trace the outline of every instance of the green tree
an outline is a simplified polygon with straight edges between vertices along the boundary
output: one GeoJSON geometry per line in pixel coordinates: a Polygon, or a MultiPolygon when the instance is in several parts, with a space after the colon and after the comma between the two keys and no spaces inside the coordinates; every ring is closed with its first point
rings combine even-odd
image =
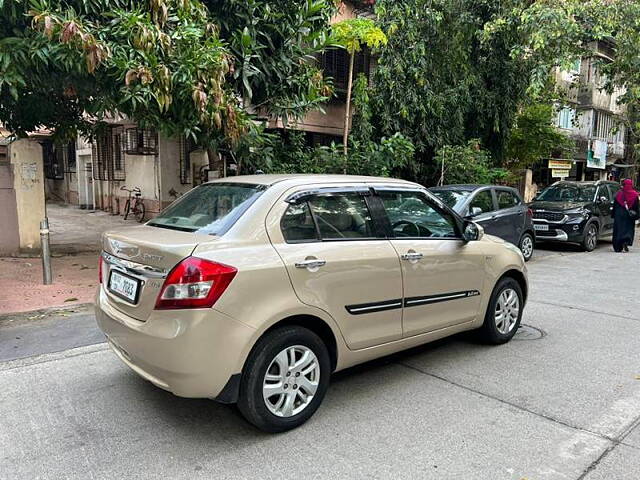
{"type": "MultiPolygon", "coordinates": [[[[491,184],[499,182],[507,178],[508,173],[505,169],[492,167],[491,153],[482,148],[478,139],[471,139],[464,145],[445,145],[436,152],[434,168],[439,176],[438,185],[451,184],[491,184]]],[[[435,177],[436,172],[431,175],[435,177]]]]}
{"type": "Polygon", "coordinates": [[[515,125],[511,132],[508,141],[505,165],[510,171],[515,172],[531,166],[542,158],[548,158],[554,153],[565,155],[570,154],[575,147],[574,141],[560,131],[552,124],[554,116],[554,107],[548,104],[537,104],[526,106],[517,116],[515,125]]]}
{"type": "Polygon", "coordinates": [[[355,18],[341,21],[332,26],[333,39],[335,43],[345,48],[349,55],[349,61],[347,95],[345,108],[343,142],[343,146],[345,157],[348,152],[348,140],[350,124],[351,110],[351,101],[354,69],[355,53],[360,51],[363,46],[374,49],[387,44],[387,38],[385,34],[376,24],[372,19],[355,18]]]}
{"type": "Polygon", "coordinates": [[[286,16],[281,2],[273,0],[230,1],[170,0],[0,0],[0,122],[20,136],[39,127],[53,128],[58,135],[91,134],[107,116],[124,115],[145,126],[157,128],[166,134],[190,136],[201,146],[216,148],[222,145],[234,148],[253,126],[250,117],[256,106],[261,115],[299,116],[327,99],[331,93],[310,56],[326,47],[329,19],[336,9],[331,0],[295,0],[287,3],[286,16]]]}

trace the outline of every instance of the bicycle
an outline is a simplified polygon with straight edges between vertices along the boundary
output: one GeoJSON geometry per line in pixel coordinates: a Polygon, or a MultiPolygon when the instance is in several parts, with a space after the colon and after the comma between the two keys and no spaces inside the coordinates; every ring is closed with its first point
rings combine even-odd
{"type": "Polygon", "coordinates": [[[125,204],[124,213],[124,220],[128,220],[127,219],[130,213],[133,213],[134,218],[140,223],[144,222],[145,212],[145,207],[143,201],[141,197],[141,191],[140,187],[136,187],[132,189],[127,189],[126,186],[122,186],[120,190],[129,192],[127,200],[125,204]],[[132,209],[131,204],[132,196],[134,201],[132,209]]]}

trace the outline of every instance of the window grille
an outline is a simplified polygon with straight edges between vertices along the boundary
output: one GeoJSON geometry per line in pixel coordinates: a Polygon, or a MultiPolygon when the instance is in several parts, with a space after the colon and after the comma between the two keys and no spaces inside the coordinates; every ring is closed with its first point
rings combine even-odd
{"type": "Polygon", "coordinates": [[[180,180],[181,184],[192,184],[191,173],[191,165],[190,154],[197,149],[196,148],[191,138],[180,137],[179,154],[180,180]]]}
{"type": "Polygon", "coordinates": [[[127,128],[125,135],[125,153],[132,155],[156,155],[158,152],[158,136],[155,130],[136,128],[127,128]]]}
{"type": "MultiPolygon", "coordinates": [[[[349,56],[346,50],[337,48],[328,50],[321,56],[321,66],[326,77],[332,77],[334,86],[338,92],[342,91],[346,91],[348,84],[349,56]]],[[[369,51],[365,49],[355,54],[354,67],[354,82],[360,73],[364,73],[367,78],[370,78],[371,60],[371,56],[369,51]]]]}
{"type": "Polygon", "coordinates": [[[66,149],[67,155],[66,168],[66,172],[71,173],[76,173],[76,145],[75,141],[72,141],[67,144],[66,149]]]}
{"type": "Polygon", "coordinates": [[[100,134],[97,135],[93,143],[92,148],[93,177],[95,180],[118,181],[122,181],[126,179],[125,164],[124,158],[123,127],[115,126],[117,127],[110,127],[100,134]]]}
{"type": "Polygon", "coordinates": [[[55,145],[51,140],[45,140],[41,142],[43,159],[43,165],[45,178],[50,179],[59,180],[64,178],[64,160],[63,149],[59,146],[55,145]]]}

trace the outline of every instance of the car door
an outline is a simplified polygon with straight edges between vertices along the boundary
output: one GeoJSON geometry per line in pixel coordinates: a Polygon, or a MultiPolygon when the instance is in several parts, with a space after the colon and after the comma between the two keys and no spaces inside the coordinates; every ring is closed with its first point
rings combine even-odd
{"type": "Polygon", "coordinates": [[[301,302],[324,310],[337,322],[349,348],[360,349],[402,338],[402,279],[399,259],[395,250],[373,218],[369,207],[370,189],[365,186],[346,190],[342,188],[314,188],[314,193],[307,194],[304,190],[290,192],[289,203],[282,201],[273,208],[267,220],[271,241],[284,263],[295,292],[301,302]]]}
{"type": "Polygon", "coordinates": [[[403,300],[404,306],[402,319],[403,335],[407,337],[452,326],[473,320],[478,316],[485,269],[485,259],[481,242],[464,242],[461,238],[460,226],[456,217],[432,199],[422,190],[377,189],[375,199],[379,201],[388,219],[391,242],[401,259],[403,282],[403,300]]]}
{"type": "Polygon", "coordinates": [[[497,205],[494,222],[496,235],[503,239],[516,245],[518,245],[523,232],[526,218],[526,208],[522,203],[518,196],[511,189],[501,188],[496,188],[495,190],[497,205]]]}
{"type": "Polygon", "coordinates": [[[605,235],[611,234],[613,227],[613,219],[611,216],[611,210],[613,197],[612,197],[607,185],[600,185],[597,190],[596,199],[596,207],[599,211],[599,218],[601,223],[600,234],[605,235]]]}
{"type": "Polygon", "coordinates": [[[613,229],[614,220],[611,214],[612,212],[617,193],[619,192],[621,187],[615,184],[608,184],[610,199],[608,215],[609,219],[609,232],[612,233],[613,229]]]}
{"type": "Polygon", "coordinates": [[[496,211],[494,197],[490,188],[484,188],[473,193],[471,198],[468,203],[467,217],[471,219],[483,227],[486,233],[496,235],[495,216],[495,209],[496,211]]]}

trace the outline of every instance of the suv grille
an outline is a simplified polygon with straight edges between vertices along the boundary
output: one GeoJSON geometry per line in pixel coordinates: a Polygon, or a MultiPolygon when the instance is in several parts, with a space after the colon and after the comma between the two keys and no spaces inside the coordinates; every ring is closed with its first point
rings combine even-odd
{"type": "Polygon", "coordinates": [[[564,219],[565,215],[563,213],[547,212],[533,211],[533,219],[543,219],[552,222],[560,222],[564,219]]]}

